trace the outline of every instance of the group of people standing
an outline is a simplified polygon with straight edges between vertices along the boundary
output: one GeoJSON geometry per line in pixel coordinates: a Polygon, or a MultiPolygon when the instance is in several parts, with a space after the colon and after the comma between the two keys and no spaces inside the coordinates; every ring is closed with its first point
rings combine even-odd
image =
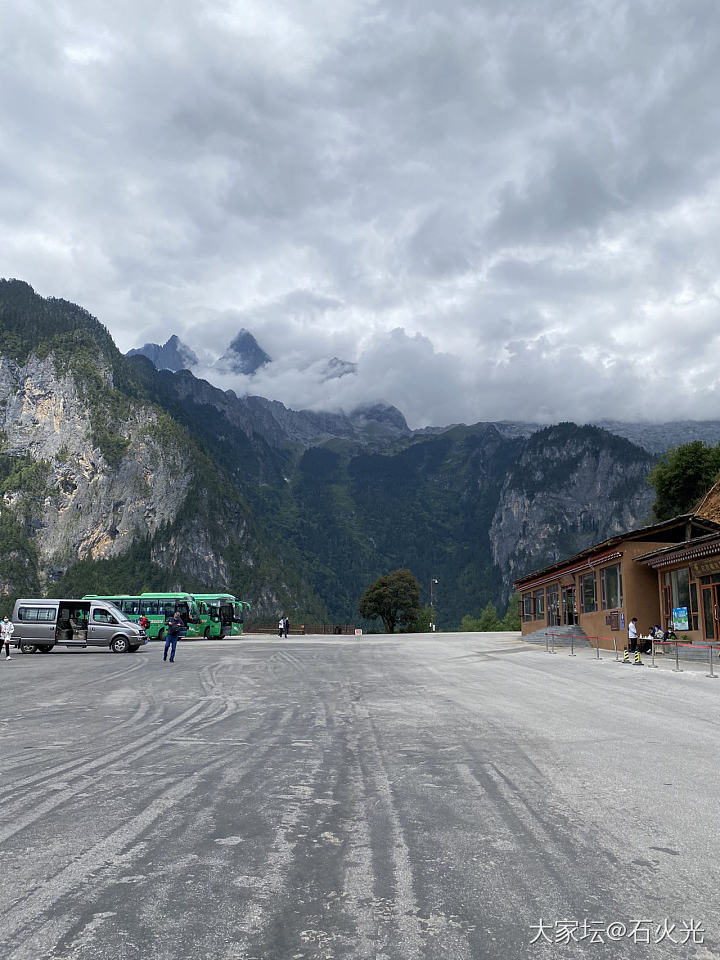
{"type": "Polygon", "coordinates": [[[278,637],[283,638],[281,637],[287,638],[290,630],[290,623],[288,617],[281,617],[278,622],[278,637]]]}

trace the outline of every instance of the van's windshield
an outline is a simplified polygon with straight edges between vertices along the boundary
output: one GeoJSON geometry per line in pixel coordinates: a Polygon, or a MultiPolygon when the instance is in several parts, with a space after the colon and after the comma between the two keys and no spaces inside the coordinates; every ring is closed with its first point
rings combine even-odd
{"type": "Polygon", "coordinates": [[[115,604],[105,601],[110,610],[115,618],[120,622],[126,623],[134,625],[129,619],[115,604]]]}

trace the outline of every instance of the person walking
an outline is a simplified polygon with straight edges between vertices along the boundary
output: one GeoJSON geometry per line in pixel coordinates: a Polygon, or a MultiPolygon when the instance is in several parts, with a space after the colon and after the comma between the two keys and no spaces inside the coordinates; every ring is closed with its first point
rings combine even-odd
{"type": "Polygon", "coordinates": [[[14,630],[14,624],[6,615],[0,625],[0,632],[1,644],[4,644],[5,648],[5,660],[11,660],[10,651],[10,643],[14,630]]]}
{"type": "Polygon", "coordinates": [[[638,631],[637,629],[638,617],[633,617],[630,622],[628,627],[629,647],[630,652],[632,653],[636,652],[637,648],[638,631]]]}
{"type": "Polygon", "coordinates": [[[284,630],[285,618],[281,617],[278,622],[278,638],[282,638],[284,634],[284,630]]]}
{"type": "Polygon", "coordinates": [[[287,640],[290,628],[290,624],[289,620],[286,616],[283,620],[283,626],[284,636],[287,640]]]}
{"type": "Polygon", "coordinates": [[[170,662],[174,662],[177,643],[180,637],[185,633],[187,629],[179,612],[177,610],[168,624],[166,641],[165,643],[163,660],[166,661],[168,657],[168,652],[170,649],[170,662]]]}

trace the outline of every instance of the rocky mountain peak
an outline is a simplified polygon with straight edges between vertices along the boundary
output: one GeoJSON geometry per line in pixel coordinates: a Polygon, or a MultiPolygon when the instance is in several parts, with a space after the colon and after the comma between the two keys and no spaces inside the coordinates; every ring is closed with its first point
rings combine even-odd
{"type": "Polygon", "coordinates": [[[142,347],[129,350],[125,356],[143,355],[149,359],[157,369],[165,369],[175,372],[185,369],[191,369],[198,365],[198,359],[195,353],[174,334],[162,346],[155,343],[146,343],[142,347]]]}
{"type": "Polygon", "coordinates": [[[353,410],[349,417],[354,427],[364,427],[375,425],[382,427],[385,432],[410,435],[411,431],[401,411],[392,405],[381,403],[362,405],[353,410]]]}
{"type": "Polygon", "coordinates": [[[271,361],[271,357],[260,347],[255,338],[249,331],[243,328],[238,333],[221,356],[214,365],[219,372],[247,375],[252,375],[261,367],[271,361]]]}
{"type": "Polygon", "coordinates": [[[323,372],[322,377],[323,381],[340,378],[347,375],[354,374],[357,372],[357,364],[352,362],[343,360],[337,357],[332,357],[327,363],[323,372]]]}

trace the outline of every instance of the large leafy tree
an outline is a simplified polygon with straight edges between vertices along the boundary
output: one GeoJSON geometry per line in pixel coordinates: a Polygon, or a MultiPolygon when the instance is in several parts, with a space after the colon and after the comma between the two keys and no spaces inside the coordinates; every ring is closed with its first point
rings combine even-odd
{"type": "Polygon", "coordinates": [[[720,476],[720,443],[715,446],[708,446],[702,441],[694,441],[670,450],[665,453],[650,473],[648,480],[655,490],[656,496],[653,511],[655,517],[659,522],[689,512],[717,480],[720,476]]]}
{"type": "Polygon", "coordinates": [[[375,581],[365,592],[359,602],[358,608],[362,617],[372,620],[381,617],[386,633],[394,633],[396,625],[407,625],[416,619],[421,612],[420,597],[420,584],[408,569],[397,569],[375,581]]]}

